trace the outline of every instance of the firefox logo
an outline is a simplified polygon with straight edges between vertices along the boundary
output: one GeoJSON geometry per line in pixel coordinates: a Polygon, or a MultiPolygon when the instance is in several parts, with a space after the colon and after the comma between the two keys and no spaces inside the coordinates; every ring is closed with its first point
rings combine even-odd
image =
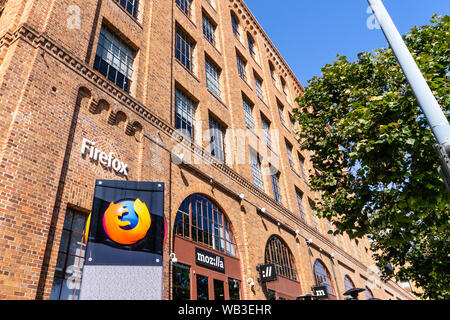
{"type": "Polygon", "coordinates": [[[119,244],[126,245],[130,245],[134,244],[145,237],[151,225],[151,219],[149,211],[145,203],[138,199],[134,200],[125,200],[114,203],[114,201],[110,203],[103,216],[103,227],[105,232],[110,239],[119,244]]]}

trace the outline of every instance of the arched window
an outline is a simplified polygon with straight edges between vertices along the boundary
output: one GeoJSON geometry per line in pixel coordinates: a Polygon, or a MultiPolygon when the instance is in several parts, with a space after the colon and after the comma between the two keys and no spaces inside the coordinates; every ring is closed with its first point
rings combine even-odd
{"type": "Polygon", "coordinates": [[[318,285],[322,285],[327,287],[328,294],[333,295],[335,295],[330,275],[327,269],[321,261],[317,260],[316,260],[314,264],[314,273],[316,280],[316,284],[318,285]]]}
{"type": "Polygon", "coordinates": [[[368,300],[374,298],[372,291],[366,286],[365,289],[366,299],[368,300]]]}
{"type": "Polygon", "coordinates": [[[232,256],[236,256],[235,243],[230,227],[230,222],[213,202],[201,195],[197,194],[193,194],[186,198],[179,207],[175,221],[174,228],[174,233],[179,236],[189,239],[193,241],[212,248],[232,256]]]}
{"type": "Polygon", "coordinates": [[[297,280],[297,275],[293,257],[291,252],[284,242],[276,236],[271,236],[267,242],[265,252],[265,263],[271,263],[275,264],[276,268],[277,274],[292,280],[297,280]]]}
{"type": "Polygon", "coordinates": [[[344,278],[344,290],[346,291],[350,289],[355,288],[354,284],[350,277],[347,275],[345,275],[344,278]]]}

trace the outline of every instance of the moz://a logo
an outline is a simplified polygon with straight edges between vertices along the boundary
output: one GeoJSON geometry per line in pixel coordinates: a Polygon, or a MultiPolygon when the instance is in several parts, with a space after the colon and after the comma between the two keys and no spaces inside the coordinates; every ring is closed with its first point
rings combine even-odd
{"type": "Polygon", "coordinates": [[[108,168],[112,168],[116,172],[125,176],[128,176],[128,165],[119,160],[115,158],[113,152],[107,153],[95,148],[95,143],[85,138],[83,138],[81,150],[81,154],[83,155],[88,151],[89,158],[95,161],[99,161],[102,165],[108,168]]]}

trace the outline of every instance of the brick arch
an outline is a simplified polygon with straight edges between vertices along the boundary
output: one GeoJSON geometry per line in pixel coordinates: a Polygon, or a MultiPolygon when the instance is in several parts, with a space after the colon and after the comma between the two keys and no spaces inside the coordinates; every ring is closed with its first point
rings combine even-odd
{"type": "MultiPolygon", "coordinates": [[[[191,196],[198,196],[203,198],[212,203],[217,208],[219,213],[221,213],[225,221],[229,223],[228,227],[234,247],[235,253],[235,258],[240,258],[241,254],[240,253],[238,244],[237,244],[235,235],[237,231],[235,227],[234,228],[234,223],[237,223],[236,221],[234,222],[229,218],[229,216],[221,205],[210,195],[206,193],[198,192],[190,192],[187,196],[183,197],[183,200],[173,207],[177,209],[174,213],[174,219],[170,223],[172,224],[173,236],[177,235],[175,230],[177,218],[178,213],[185,202],[188,201],[191,196]]],[[[189,231],[191,233],[191,227],[189,231]]]]}
{"type": "MultiPolygon", "coordinates": [[[[290,276],[296,279],[292,280],[299,280],[299,273],[297,269],[297,264],[296,264],[294,255],[292,251],[285,240],[277,234],[273,234],[269,236],[269,237],[264,248],[264,262],[267,263],[283,264],[286,268],[293,269],[289,271],[294,273],[290,276]],[[284,247],[287,251],[288,256],[279,256],[276,254],[272,256],[271,248],[267,248],[274,242],[271,242],[275,240],[279,241],[284,247]]],[[[282,249],[284,248],[279,248],[282,249]]]]}
{"type": "Polygon", "coordinates": [[[126,134],[130,136],[134,136],[139,143],[140,141],[141,143],[144,132],[144,128],[140,121],[136,120],[130,120],[127,125],[126,134]]]}

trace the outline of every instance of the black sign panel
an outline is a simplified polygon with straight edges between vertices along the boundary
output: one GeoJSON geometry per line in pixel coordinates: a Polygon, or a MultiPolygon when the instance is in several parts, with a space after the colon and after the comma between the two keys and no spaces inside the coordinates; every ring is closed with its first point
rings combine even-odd
{"type": "Polygon", "coordinates": [[[275,264],[265,264],[259,266],[259,276],[261,283],[271,282],[272,281],[276,281],[277,279],[276,268],[275,264]]]}
{"type": "Polygon", "coordinates": [[[195,260],[197,265],[200,265],[219,272],[225,273],[225,262],[223,257],[219,255],[204,250],[197,247],[195,249],[195,260]]]}
{"type": "Polygon", "coordinates": [[[156,182],[144,182],[97,180],[95,188],[93,205],[91,214],[88,241],[85,260],[85,265],[118,265],[141,266],[162,266],[162,257],[165,232],[164,209],[164,183],[156,182]]]}
{"type": "Polygon", "coordinates": [[[327,299],[328,297],[327,287],[325,286],[316,286],[312,288],[315,296],[318,299],[327,299]]]}

